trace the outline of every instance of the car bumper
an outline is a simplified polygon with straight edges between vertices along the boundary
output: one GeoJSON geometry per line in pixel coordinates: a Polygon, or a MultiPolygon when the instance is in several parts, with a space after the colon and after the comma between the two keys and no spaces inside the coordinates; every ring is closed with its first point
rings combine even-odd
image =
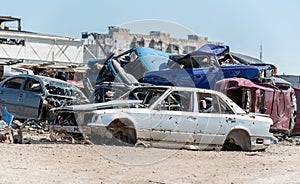
{"type": "Polygon", "coordinates": [[[263,150],[267,148],[270,145],[271,141],[271,137],[251,137],[251,151],[259,150],[263,150]]]}

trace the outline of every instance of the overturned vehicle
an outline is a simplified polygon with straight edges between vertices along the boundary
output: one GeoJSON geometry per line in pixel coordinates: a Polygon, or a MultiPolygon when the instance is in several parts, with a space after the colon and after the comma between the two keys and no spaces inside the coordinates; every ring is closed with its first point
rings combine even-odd
{"type": "Polygon", "coordinates": [[[272,136],[269,132],[270,125],[272,125],[272,119],[265,115],[248,113],[243,110],[225,95],[217,91],[193,88],[162,86],[146,86],[142,87],[136,87],[116,100],[100,103],[59,107],[51,109],[57,115],[56,124],[62,125],[66,123],[81,127],[86,126],[88,130],[83,130],[93,143],[103,143],[107,144],[111,141],[116,141],[113,143],[136,144],[141,144],[145,146],[183,149],[202,150],[239,149],[250,151],[253,150],[265,150],[269,144],[272,136]]]}
{"type": "Polygon", "coordinates": [[[245,64],[245,61],[241,59],[240,55],[236,54],[232,56],[227,45],[222,45],[206,44],[199,49],[193,52],[180,57],[174,57],[167,65],[166,70],[145,72],[143,79],[145,83],[150,83],[156,85],[167,85],[178,86],[193,87],[209,89],[213,89],[216,82],[224,78],[241,77],[256,82],[260,82],[265,81],[276,74],[275,66],[268,64],[245,64]]]}
{"type": "Polygon", "coordinates": [[[84,85],[89,89],[89,92],[92,96],[90,101],[99,102],[103,102],[111,100],[116,98],[125,92],[138,85],[144,85],[140,83],[143,82],[143,76],[146,71],[156,71],[165,69],[166,65],[169,60],[169,54],[161,51],[150,48],[142,47],[133,48],[118,55],[111,54],[108,58],[104,59],[90,60],[90,69],[88,72],[84,81],[84,85]],[[99,64],[103,66],[99,67],[99,64]]]}
{"type": "Polygon", "coordinates": [[[1,108],[0,115],[3,116],[2,112],[3,112],[4,107],[17,119],[26,120],[30,119],[39,121],[43,121],[48,120],[55,117],[50,114],[48,109],[65,105],[80,104],[89,102],[88,100],[81,90],[74,85],[61,80],[56,79],[42,76],[30,75],[22,74],[7,78],[0,83],[0,96],[1,108]]]}

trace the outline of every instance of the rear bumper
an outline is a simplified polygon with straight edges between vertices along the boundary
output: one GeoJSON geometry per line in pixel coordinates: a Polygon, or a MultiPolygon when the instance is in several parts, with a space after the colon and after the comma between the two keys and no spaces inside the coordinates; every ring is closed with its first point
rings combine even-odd
{"type": "Polygon", "coordinates": [[[270,145],[271,141],[271,137],[251,137],[251,151],[259,150],[263,150],[267,148],[270,145]]]}

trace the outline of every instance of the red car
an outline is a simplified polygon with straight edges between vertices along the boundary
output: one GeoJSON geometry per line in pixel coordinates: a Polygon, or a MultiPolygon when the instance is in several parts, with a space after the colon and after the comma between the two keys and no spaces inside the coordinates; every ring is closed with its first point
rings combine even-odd
{"type": "MultiPolygon", "coordinates": [[[[249,80],[242,78],[230,78],[221,80],[216,83],[215,90],[220,91],[224,93],[229,97],[236,103],[246,111],[251,112],[266,114],[270,116],[274,122],[270,129],[270,132],[277,133],[282,133],[287,135],[291,135],[294,125],[294,117],[293,98],[293,88],[289,85],[277,85],[266,83],[261,83],[257,84],[249,80]]],[[[300,98],[300,90],[298,94],[300,98]]],[[[299,133],[300,131],[300,124],[299,126],[299,133]]]]}

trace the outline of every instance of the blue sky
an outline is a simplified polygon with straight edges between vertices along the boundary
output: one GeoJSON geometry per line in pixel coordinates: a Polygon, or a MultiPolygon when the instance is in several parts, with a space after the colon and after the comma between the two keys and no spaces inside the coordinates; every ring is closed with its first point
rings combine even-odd
{"type": "MultiPolygon", "coordinates": [[[[247,54],[259,58],[259,52],[260,44],[263,44],[263,60],[276,65],[279,69],[279,74],[300,74],[300,60],[297,55],[299,51],[297,47],[300,42],[300,1],[296,0],[218,0],[211,1],[207,0],[153,0],[149,1],[137,0],[129,0],[125,1],[117,0],[109,0],[105,1],[93,0],[76,1],[72,0],[28,0],[24,1],[16,0],[0,0],[0,15],[17,17],[22,19],[22,29],[27,31],[71,37],[80,38],[83,31],[103,33],[107,32],[107,26],[112,25],[123,25],[135,21],[147,19],[148,20],[158,20],[175,23],[183,26],[195,33],[201,36],[205,36],[212,41],[219,41],[229,45],[232,51],[247,54]]],[[[155,26],[155,30],[159,29],[155,26]]],[[[162,31],[164,27],[162,24],[162,31]]]]}

